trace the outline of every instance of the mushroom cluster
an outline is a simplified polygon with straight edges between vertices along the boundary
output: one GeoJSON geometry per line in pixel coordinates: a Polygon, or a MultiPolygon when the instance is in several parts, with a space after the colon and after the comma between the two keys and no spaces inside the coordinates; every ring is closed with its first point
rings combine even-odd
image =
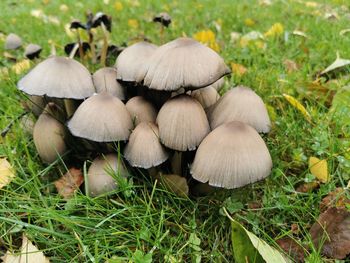
{"type": "Polygon", "coordinates": [[[86,177],[90,196],[94,196],[116,189],[119,177],[128,177],[128,171],[147,173],[168,189],[182,196],[187,195],[192,187],[205,183],[211,186],[229,189],[240,187],[260,180],[268,176],[272,167],[271,157],[264,141],[258,133],[268,133],[271,125],[263,100],[250,88],[241,86],[231,89],[221,97],[218,91],[224,83],[224,77],[231,73],[223,60],[216,52],[204,45],[190,38],[182,37],[160,46],[143,41],[134,44],[124,49],[117,58],[115,67],[105,67],[98,69],[92,76],[85,66],[72,58],[52,56],[38,64],[18,82],[18,88],[30,96],[32,110],[38,117],[33,133],[34,143],[39,155],[44,162],[51,163],[58,158],[67,159],[74,158],[74,154],[81,154],[93,160],[86,177]]]}

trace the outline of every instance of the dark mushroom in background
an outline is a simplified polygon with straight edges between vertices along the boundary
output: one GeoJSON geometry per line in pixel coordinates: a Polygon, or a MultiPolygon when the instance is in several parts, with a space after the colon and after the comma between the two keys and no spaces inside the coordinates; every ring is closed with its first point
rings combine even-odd
{"type": "MultiPolygon", "coordinates": [[[[84,54],[86,54],[89,49],[90,51],[90,47],[89,43],[85,42],[80,42],[81,47],[79,46],[79,52],[77,52],[73,55],[80,58],[82,53],[84,58],[84,54]],[[83,53],[80,52],[80,48],[83,48],[82,49],[83,53]]],[[[69,43],[64,46],[64,50],[67,56],[69,56],[77,43],[76,43],[69,43]]],[[[79,41],[78,43],[79,45],[79,41]]]]}
{"type": "Polygon", "coordinates": [[[36,44],[28,44],[25,49],[24,56],[31,60],[32,60],[36,58],[39,58],[40,54],[42,50],[42,47],[36,44]]]}
{"type": "Polygon", "coordinates": [[[164,41],[164,27],[168,27],[171,23],[171,16],[167,13],[164,12],[160,13],[153,18],[153,22],[159,23],[160,25],[160,42],[163,43],[164,41]]]}
{"type": "Polygon", "coordinates": [[[241,122],[235,121],[220,126],[211,132],[202,142],[199,146],[193,163],[191,169],[191,173],[193,178],[203,183],[209,182],[209,185],[219,187],[230,189],[237,188],[264,179],[270,174],[272,167],[272,162],[271,157],[265,143],[254,128],[241,122]]]}
{"type": "Polygon", "coordinates": [[[22,45],[22,39],[17,35],[13,33],[11,33],[6,37],[5,42],[5,49],[8,50],[14,50],[20,48],[22,45]]]}

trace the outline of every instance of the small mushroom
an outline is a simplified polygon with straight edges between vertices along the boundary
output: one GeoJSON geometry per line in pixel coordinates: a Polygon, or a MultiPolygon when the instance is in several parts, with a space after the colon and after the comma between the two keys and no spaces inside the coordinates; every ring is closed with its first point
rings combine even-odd
{"type": "Polygon", "coordinates": [[[114,68],[109,67],[105,67],[96,71],[92,76],[96,91],[98,93],[105,91],[118,98],[121,100],[125,100],[126,99],[125,92],[124,88],[117,82],[116,78],[117,74],[117,70],[114,68]]]}
{"type": "Polygon", "coordinates": [[[225,82],[225,80],[223,76],[222,78],[221,78],[212,84],[210,86],[212,87],[219,92],[222,88],[225,82]]]}
{"type": "Polygon", "coordinates": [[[157,122],[159,127],[159,131],[161,142],[166,146],[172,149],[180,151],[195,150],[196,148],[210,131],[209,124],[203,108],[200,103],[189,95],[179,95],[168,100],[161,108],[157,117],[157,122]]]}
{"type": "MultiPolygon", "coordinates": [[[[90,47],[89,43],[85,42],[80,42],[81,47],[79,46],[79,52],[77,52],[73,55],[76,57],[81,57],[80,47],[82,50],[83,54],[85,54],[89,49],[90,51],[90,47]]],[[[69,43],[64,46],[64,50],[67,56],[69,56],[74,48],[76,44],[76,43],[69,43]]],[[[79,45],[79,41],[78,43],[79,45]]]]}
{"type": "Polygon", "coordinates": [[[22,45],[22,39],[17,35],[13,33],[11,33],[6,37],[5,44],[5,49],[8,50],[14,50],[20,48],[22,45]]]}
{"type": "Polygon", "coordinates": [[[132,98],[126,103],[126,107],[129,112],[131,115],[132,119],[134,122],[135,126],[142,122],[155,122],[156,120],[157,115],[157,111],[151,103],[142,97],[141,96],[137,96],[132,98]]]}
{"type": "Polygon", "coordinates": [[[26,46],[24,54],[28,59],[32,60],[36,58],[39,58],[39,56],[42,50],[42,47],[36,44],[30,44],[26,46]]]}
{"type": "Polygon", "coordinates": [[[58,157],[66,152],[67,148],[64,140],[65,136],[65,129],[64,125],[55,118],[57,114],[57,106],[53,103],[49,103],[43,112],[39,117],[34,127],[33,134],[33,138],[36,149],[43,162],[50,163],[54,162],[58,157]]]}
{"type": "Polygon", "coordinates": [[[126,48],[121,52],[117,58],[115,65],[117,69],[117,79],[126,82],[136,82],[136,75],[140,67],[144,64],[146,59],[157,49],[157,46],[146,41],[142,41],[134,44],[126,48]]]}
{"type": "Polygon", "coordinates": [[[158,128],[154,123],[150,122],[143,122],[138,124],[130,136],[129,141],[125,148],[124,155],[125,159],[129,162],[131,166],[136,167],[147,169],[158,166],[159,165],[167,160],[169,156],[165,148],[161,144],[159,140],[159,132],[158,128]]]}
{"type": "Polygon", "coordinates": [[[115,154],[110,154],[98,157],[94,159],[91,165],[88,170],[87,177],[87,186],[89,195],[93,197],[112,191],[117,188],[118,180],[115,179],[115,177],[120,177],[124,178],[128,177],[128,173],[121,159],[115,154]]]}
{"type": "Polygon", "coordinates": [[[191,96],[197,100],[201,104],[204,109],[206,109],[213,105],[219,100],[220,96],[215,88],[211,86],[200,89],[196,90],[195,90],[191,92],[191,96]]]}
{"type": "Polygon", "coordinates": [[[105,92],[95,95],[86,100],[80,105],[67,125],[71,133],[75,136],[98,142],[103,142],[124,141],[128,139],[133,126],[131,117],[125,106],[120,99],[105,92]]]}
{"type": "Polygon", "coordinates": [[[218,102],[212,107],[208,113],[208,116],[211,128],[214,129],[222,124],[227,123],[233,121],[240,121],[248,124],[253,127],[259,132],[267,133],[270,131],[271,123],[268,114],[267,110],[263,101],[254,91],[249,88],[243,86],[239,86],[230,90],[224,94],[224,96],[220,98],[218,102]]]}
{"type": "Polygon", "coordinates": [[[189,191],[189,186],[188,186],[186,178],[183,177],[176,174],[158,174],[158,175],[154,177],[158,180],[163,187],[179,196],[184,198],[188,197],[189,191]]]}
{"type": "Polygon", "coordinates": [[[164,12],[162,12],[160,13],[153,18],[153,22],[156,22],[161,24],[162,26],[167,27],[169,26],[172,20],[171,21],[171,17],[168,13],[164,12]]]}
{"type": "Polygon", "coordinates": [[[234,121],[220,126],[211,132],[202,142],[199,146],[193,163],[191,169],[191,173],[193,178],[203,183],[209,182],[210,186],[221,187],[229,189],[236,188],[264,179],[270,174],[272,166],[272,161],[268,150],[264,142],[255,129],[248,125],[238,121],[234,121]]]}
{"type": "Polygon", "coordinates": [[[157,48],[153,54],[143,64],[138,71],[136,80],[151,89],[159,90],[174,91],[183,88],[191,90],[205,87],[210,85],[231,72],[229,68],[225,65],[224,61],[216,52],[200,43],[190,38],[179,38],[157,48]]]}

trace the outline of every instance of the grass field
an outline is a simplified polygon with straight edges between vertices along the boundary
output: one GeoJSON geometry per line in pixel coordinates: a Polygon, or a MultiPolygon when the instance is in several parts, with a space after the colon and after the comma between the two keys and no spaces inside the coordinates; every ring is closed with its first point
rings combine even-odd
{"type": "MultiPolygon", "coordinates": [[[[216,35],[215,40],[227,64],[235,63],[243,66],[248,70],[243,74],[234,74],[226,78],[224,91],[236,85],[246,85],[255,90],[263,99],[268,106],[273,125],[272,131],[264,137],[272,156],[274,166],[271,175],[264,181],[234,191],[221,191],[213,195],[199,198],[183,199],[154,186],[147,178],[134,178],[133,182],[118,190],[113,194],[91,199],[79,191],[67,202],[58,195],[52,182],[66,172],[66,166],[60,162],[48,167],[41,163],[30,136],[23,131],[17,121],[0,145],[0,157],[6,157],[16,170],[16,178],[7,186],[0,190],[0,256],[9,249],[18,249],[23,231],[54,262],[126,262],[131,259],[135,262],[148,262],[141,255],[151,254],[154,262],[197,262],[200,254],[202,262],[233,262],[230,233],[230,222],[222,211],[223,206],[232,212],[232,216],[261,238],[277,248],[275,241],[282,237],[290,236],[310,248],[306,257],[309,262],[322,262],[320,252],[313,249],[308,230],[320,213],[319,206],[322,198],[337,187],[345,187],[350,178],[350,130],[349,125],[350,101],[334,111],[329,111],[332,95],[349,83],[348,71],[338,74],[332,82],[322,79],[318,84],[314,82],[316,75],[335,60],[338,51],[341,58],[350,58],[350,33],[341,35],[340,31],[350,27],[350,3],[346,0],[334,0],[313,2],[285,0],[273,1],[271,5],[263,5],[256,0],[239,1],[233,0],[209,1],[143,1],[111,0],[106,5],[102,0],[70,1],[59,0],[35,1],[16,1],[2,0],[0,4],[0,31],[5,34],[13,32],[21,36],[25,43],[33,42],[43,46],[42,58],[50,54],[49,40],[56,43],[58,54],[63,54],[62,47],[72,40],[65,32],[64,26],[74,18],[85,21],[85,10],[102,11],[113,16],[112,42],[118,45],[129,43],[143,35],[159,45],[159,27],[150,22],[154,15],[163,11],[169,12],[173,19],[173,23],[163,36],[167,41],[183,35],[191,36],[202,30],[212,30],[216,35]],[[295,191],[299,185],[316,180],[307,167],[310,155],[327,160],[331,180],[310,192],[302,193],[295,191]],[[237,32],[243,35],[252,31],[266,32],[276,23],[284,25],[281,34],[245,44],[231,39],[231,32],[237,32]],[[310,116],[310,121],[284,98],[283,94],[291,95],[304,105],[310,116]],[[58,17],[59,23],[44,23],[42,19],[31,15],[31,10],[41,9],[45,15],[58,17]],[[286,58],[296,63],[298,68],[289,72],[284,64],[286,58]],[[295,29],[304,32],[307,38],[292,33],[295,29]],[[338,16],[334,19],[325,17],[332,12],[338,16]],[[69,9],[62,12],[62,3],[69,9]],[[292,226],[297,226],[298,231],[292,231],[292,226]]],[[[18,74],[10,71],[9,78],[2,78],[0,84],[0,130],[23,112],[21,102],[26,96],[17,90],[16,83],[25,72],[18,74]]],[[[10,67],[14,64],[1,56],[0,61],[1,68],[10,67]]],[[[23,51],[15,51],[14,55],[22,57],[23,51]]],[[[0,45],[0,53],[4,52],[2,39],[0,45]]]]}

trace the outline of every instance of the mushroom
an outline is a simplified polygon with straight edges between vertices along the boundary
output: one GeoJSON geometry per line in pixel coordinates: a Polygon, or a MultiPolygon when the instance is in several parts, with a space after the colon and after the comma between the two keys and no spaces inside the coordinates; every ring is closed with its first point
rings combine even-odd
{"type": "Polygon", "coordinates": [[[5,49],[8,50],[14,50],[20,48],[22,44],[22,39],[17,35],[13,33],[11,33],[6,37],[5,44],[5,49]]]}
{"type": "Polygon", "coordinates": [[[59,115],[57,107],[54,103],[49,103],[39,117],[34,127],[33,134],[33,138],[36,149],[43,162],[50,163],[54,162],[58,156],[63,155],[66,151],[67,148],[64,140],[65,136],[65,128],[63,124],[55,118],[59,115]]]}
{"type": "Polygon", "coordinates": [[[160,110],[157,118],[157,122],[159,127],[160,141],[166,146],[172,149],[179,151],[195,150],[196,148],[201,142],[205,136],[209,133],[210,129],[208,121],[203,108],[199,102],[188,95],[180,95],[175,97],[174,97],[167,101],[160,110]]]}
{"type": "Polygon", "coordinates": [[[129,162],[131,166],[136,167],[147,169],[157,166],[164,162],[168,159],[168,154],[165,148],[161,144],[159,140],[159,132],[158,128],[155,123],[149,122],[142,122],[138,124],[130,136],[129,141],[125,148],[124,153],[125,159],[129,162]]]}
{"type": "Polygon", "coordinates": [[[214,88],[215,90],[220,91],[222,88],[225,82],[225,80],[223,76],[222,78],[221,78],[212,84],[210,86],[214,88]]]}
{"type": "Polygon", "coordinates": [[[42,50],[42,47],[36,44],[28,44],[25,49],[24,56],[31,60],[32,60],[36,58],[39,58],[39,56],[42,50]]]}
{"type": "Polygon", "coordinates": [[[180,197],[186,198],[188,196],[189,192],[189,186],[188,186],[186,178],[183,177],[176,174],[161,174],[161,173],[155,176],[155,177],[165,189],[174,193],[180,197]]]}
{"type": "Polygon", "coordinates": [[[97,94],[84,101],[78,108],[71,119],[68,123],[68,127],[71,133],[75,136],[91,140],[97,142],[103,142],[124,141],[128,139],[133,126],[131,117],[125,106],[121,101],[121,100],[105,92],[97,94]]]}
{"type": "Polygon", "coordinates": [[[220,97],[220,96],[215,88],[211,86],[200,89],[196,90],[195,90],[191,92],[191,96],[197,100],[201,104],[204,109],[206,109],[213,105],[217,102],[220,97]]]}
{"type": "Polygon", "coordinates": [[[137,82],[143,82],[143,84],[151,89],[171,91],[175,91],[181,88],[192,90],[208,86],[232,71],[225,65],[224,61],[216,52],[200,43],[190,38],[179,38],[163,45],[157,49],[155,51],[140,68],[137,74],[137,82]]]}
{"type": "MultiPolygon", "coordinates": [[[[90,72],[80,63],[70,58],[54,56],[51,56],[37,65],[19,81],[17,85],[19,89],[30,95],[36,95],[41,96],[46,95],[50,97],[69,99],[83,99],[92,95],[95,91],[90,72]]],[[[65,100],[66,107],[68,118],[72,115],[75,109],[72,100],[65,100]]]]}
{"type": "Polygon", "coordinates": [[[129,112],[130,113],[136,127],[139,123],[146,121],[144,122],[156,122],[157,112],[153,105],[148,101],[142,97],[141,96],[137,96],[132,98],[126,103],[126,107],[129,112]]]}
{"type": "Polygon", "coordinates": [[[91,165],[88,170],[87,177],[87,182],[88,194],[93,197],[109,192],[117,188],[118,180],[115,179],[115,177],[124,178],[128,177],[128,173],[121,159],[115,154],[109,154],[107,155],[98,157],[94,159],[91,165]]]}
{"type": "Polygon", "coordinates": [[[72,42],[74,43],[69,43],[64,46],[64,50],[67,56],[69,56],[74,48],[76,44],[78,43],[79,47],[78,46],[79,52],[74,53],[74,57],[77,57],[84,58],[84,54],[89,50],[90,50],[90,46],[88,42],[80,42],[80,45],[79,42],[76,43],[72,42]]]}
{"type": "Polygon", "coordinates": [[[161,25],[160,30],[160,38],[162,44],[164,39],[163,35],[164,31],[164,27],[168,27],[169,26],[171,22],[171,18],[169,14],[164,12],[163,12],[161,13],[160,13],[153,18],[153,22],[159,23],[161,25]]]}
{"type": "Polygon", "coordinates": [[[146,59],[157,49],[157,46],[151,43],[145,41],[141,41],[130,46],[124,49],[119,55],[116,61],[115,65],[117,69],[117,79],[126,82],[136,82],[136,74],[140,67],[144,64],[146,59]]]}
{"type": "Polygon", "coordinates": [[[92,76],[94,85],[95,85],[96,91],[98,93],[105,91],[118,98],[121,100],[125,100],[126,99],[125,92],[124,88],[117,82],[116,78],[117,74],[117,70],[115,68],[109,67],[105,67],[96,71],[92,76]]]}
{"type": "Polygon", "coordinates": [[[260,97],[251,89],[243,86],[240,86],[228,91],[211,109],[208,114],[208,118],[210,123],[211,128],[214,129],[222,124],[227,123],[233,121],[240,121],[248,124],[255,128],[259,132],[266,133],[270,131],[271,123],[264,103],[260,97]]]}
{"type": "Polygon", "coordinates": [[[272,161],[268,150],[263,140],[256,131],[256,130],[248,125],[238,121],[234,121],[221,125],[210,133],[208,135],[199,146],[193,163],[190,171],[194,179],[204,183],[209,181],[209,185],[228,189],[237,188],[263,179],[270,174],[272,166],[272,161]]]}

